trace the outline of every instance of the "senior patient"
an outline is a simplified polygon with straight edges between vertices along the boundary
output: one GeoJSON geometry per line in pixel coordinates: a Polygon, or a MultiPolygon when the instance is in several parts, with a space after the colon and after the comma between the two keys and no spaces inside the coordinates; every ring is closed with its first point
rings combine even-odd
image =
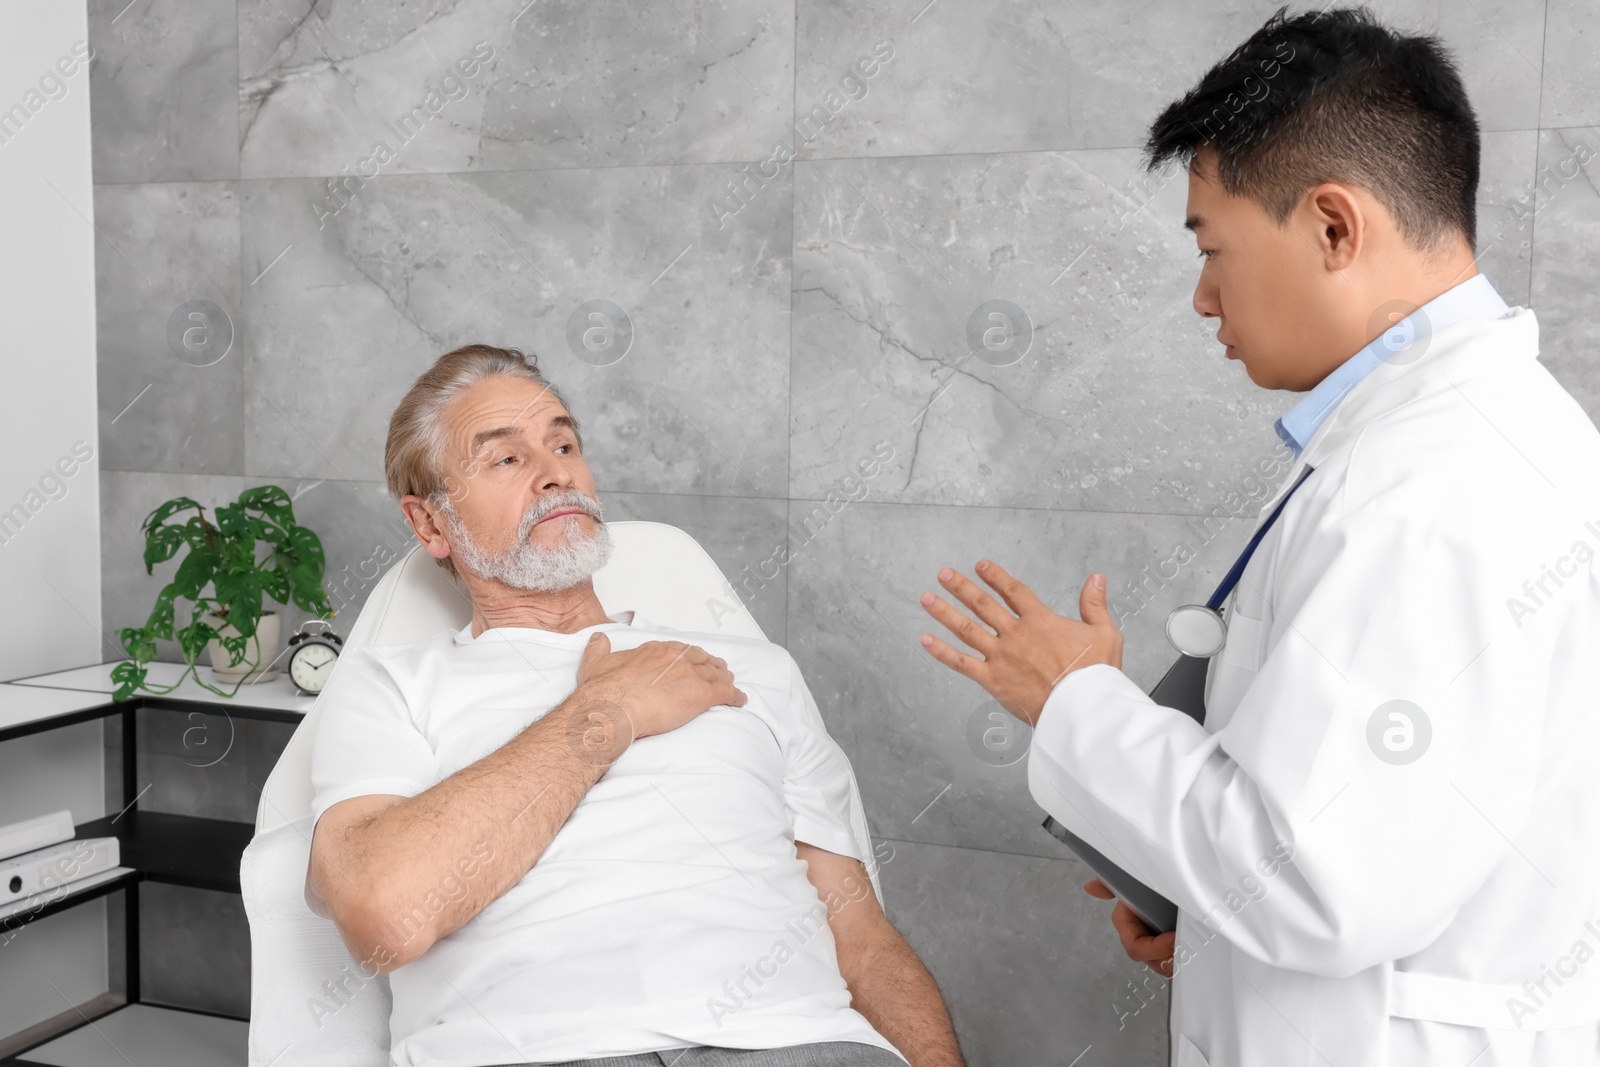
{"type": "Polygon", "coordinates": [[[366,647],[346,653],[324,692],[313,754],[313,836],[307,901],[332,920],[365,973],[390,973],[394,1064],[452,1066],[590,1062],[590,1067],[872,1067],[961,1065],[961,1055],[935,980],[880,910],[850,821],[850,775],[787,651],[766,641],[674,631],[626,610],[607,616],[590,581],[611,550],[575,418],[529,356],[477,344],[443,355],[399,403],[389,426],[385,475],[418,538],[472,600],[471,624],[414,644],[366,647]]]}

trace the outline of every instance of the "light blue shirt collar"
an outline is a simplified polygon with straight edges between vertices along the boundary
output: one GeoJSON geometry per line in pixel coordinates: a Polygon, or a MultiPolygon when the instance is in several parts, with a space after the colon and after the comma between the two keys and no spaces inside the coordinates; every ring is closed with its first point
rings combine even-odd
{"type": "Polygon", "coordinates": [[[1322,424],[1358,381],[1387,360],[1406,360],[1405,351],[1440,330],[1465,320],[1501,318],[1509,311],[1508,306],[1486,276],[1480,273],[1452,287],[1388,329],[1330,373],[1275,422],[1276,433],[1298,456],[1322,424]]]}

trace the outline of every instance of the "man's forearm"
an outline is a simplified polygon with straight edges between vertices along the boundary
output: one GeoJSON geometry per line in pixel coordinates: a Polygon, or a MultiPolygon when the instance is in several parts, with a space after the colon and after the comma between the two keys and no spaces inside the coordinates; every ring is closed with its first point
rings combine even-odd
{"type": "Polygon", "coordinates": [[[388,806],[367,821],[350,828],[344,841],[329,849],[329,870],[319,871],[319,888],[341,890],[354,902],[367,947],[381,957],[373,965],[384,972],[417,957],[435,941],[461,927],[515,885],[537,861],[584,796],[631,740],[625,718],[580,689],[504,745],[416,796],[388,806]]]}
{"type": "Polygon", "coordinates": [[[914,950],[894,928],[885,922],[886,931],[850,962],[844,976],[852,995],[852,1006],[897,1047],[913,1067],[965,1067],[953,1026],[937,984],[914,950]]]}

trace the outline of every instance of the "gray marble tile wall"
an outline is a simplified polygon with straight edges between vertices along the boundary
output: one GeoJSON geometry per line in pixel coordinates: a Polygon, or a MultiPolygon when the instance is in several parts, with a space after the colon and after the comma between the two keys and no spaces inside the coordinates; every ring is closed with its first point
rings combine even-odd
{"type": "MultiPolygon", "coordinates": [[[[792,649],[860,778],[874,831],[893,853],[882,869],[891,912],[943,983],[972,1065],[1162,1062],[1166,1001],[1119,952],[1103,906],[1079,891],[1086,872],[1040,831],[1020,759],[981,759],[968,739],[991,709],[978,689],[935,666],[915,643],[929,623],[915,600],[941,567],[993,556],[1067,608],[1087,573],[1106,569],[1125,620],[1130,675],[1148,686],[1168,659],[1159,624],[1169,606],[1205,595],[1247,536],[1261,496],[1246,472],[1277,443],[1269,424],[1292,398],[1258,391],[1220,353],[1189,301],[1198,266],[1182,223],[1183,175],[1143,175],[1136,150],[1153,115],[1275,9],[1271,0],[1196,4],[1180,0],[675,2],[662,5],[496,0],[401,5],[272,0],[91,0],[102,460],[104,619],[108,631],[142,620],[158,585],[139,565],[139,519],[178,492],[216,505],[250,484],[280,483],[325,543],[347,630],[382,560],[405,542],[382,486],[381,445],[391,405],[437,353],[472,340],[535,350],[582,418],[607,517],[667,520],[695,534],[737,583],[787,542],[793,563],[748,588],[766,633],[792,649]],[[574,312],[596,298],[625,308],[635,332],[625,358],[603,366],[567,342],[574,312]],[[1017,304],[1034,326],[1022,359],[973,358],[968,321],[990,299],[1017,304]],[[1154,570],[1182,538],[1200,551],[1175,578],[1154,570]],[[200,299],[222,311],[201,322],[174,312],[200,299]],[[874,453],[886,457],[869,479],[849,478],[874,453]]],[[[1398,26],[1437,31],[1461,58],[1484,131],[1479,264],[1512,303],[1534,306],[1544,324],[1543,359],[1593,415],[1600,415],[1597,168],[1600,143],[1600,10],[1589,0],[1385,0],[1374,7],[1398,26]]],[[[153,899],[143,950],[153,989],[225,1010],[248,1002],[236,908],[176,892],[153,899]]],[[[157,808],[244,817],[284,738],[266,731],[205,771],[186,766],[181,740],[151,725],[140,758],[157,808]]]]}

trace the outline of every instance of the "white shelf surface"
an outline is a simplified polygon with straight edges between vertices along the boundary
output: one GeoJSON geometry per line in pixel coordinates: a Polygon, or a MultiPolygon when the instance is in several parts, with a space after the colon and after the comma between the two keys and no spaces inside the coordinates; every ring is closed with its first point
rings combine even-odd
{"type": "Polygon", "coordinates": [[[33,910],[58,898],[58,890],[64,888],[68,891],[65,895],[69,898],[97,885],[117,878],[130,872],[132,868],[117,866],[69,883],[64,887],[58,887],[0,906],[0,921],[22,912],[33,910]]]}
{"type": "Polygon", "coordinates": [[[0,683],[0,730],[52,718],[103,705],[108,702],[108,695],[101,693],[44,688],[10,683],[0,683]]]}
{"type": "Polygon", "coordinates": [[[246,1067],[249,1023],[145,1004],[131,1004],[20,1055],[25,1060],[62,1067],[201,1067],[246,1067]]]}
{"type": "MultiPolygon", "coordinates": [[[[153,694],[141,689],[135,695],[220,704],[293,711],[304,714],[310,710],[315,698],[300,694],[284,673],[271,680],[239,686],[233,698],[221,697],[198,684],[193,677],[185,678],[178,689],[166,694],[153,694]]],[[[111,680],[111,672],[117,663],[102,663],[60,672],[13,680],[7,686],[77,691],[108,696],[117,688],[111,680]]],[[[148,665],[148,682],[159,687],[172,686],[185,671],[185,665],[179,663],[153,662],[148,665]]],[[[196,669],[211,683],[226,692],[233,692],[233,683],[220,684],[212,681],[209,667],[201,666],[196,669]]]]}

